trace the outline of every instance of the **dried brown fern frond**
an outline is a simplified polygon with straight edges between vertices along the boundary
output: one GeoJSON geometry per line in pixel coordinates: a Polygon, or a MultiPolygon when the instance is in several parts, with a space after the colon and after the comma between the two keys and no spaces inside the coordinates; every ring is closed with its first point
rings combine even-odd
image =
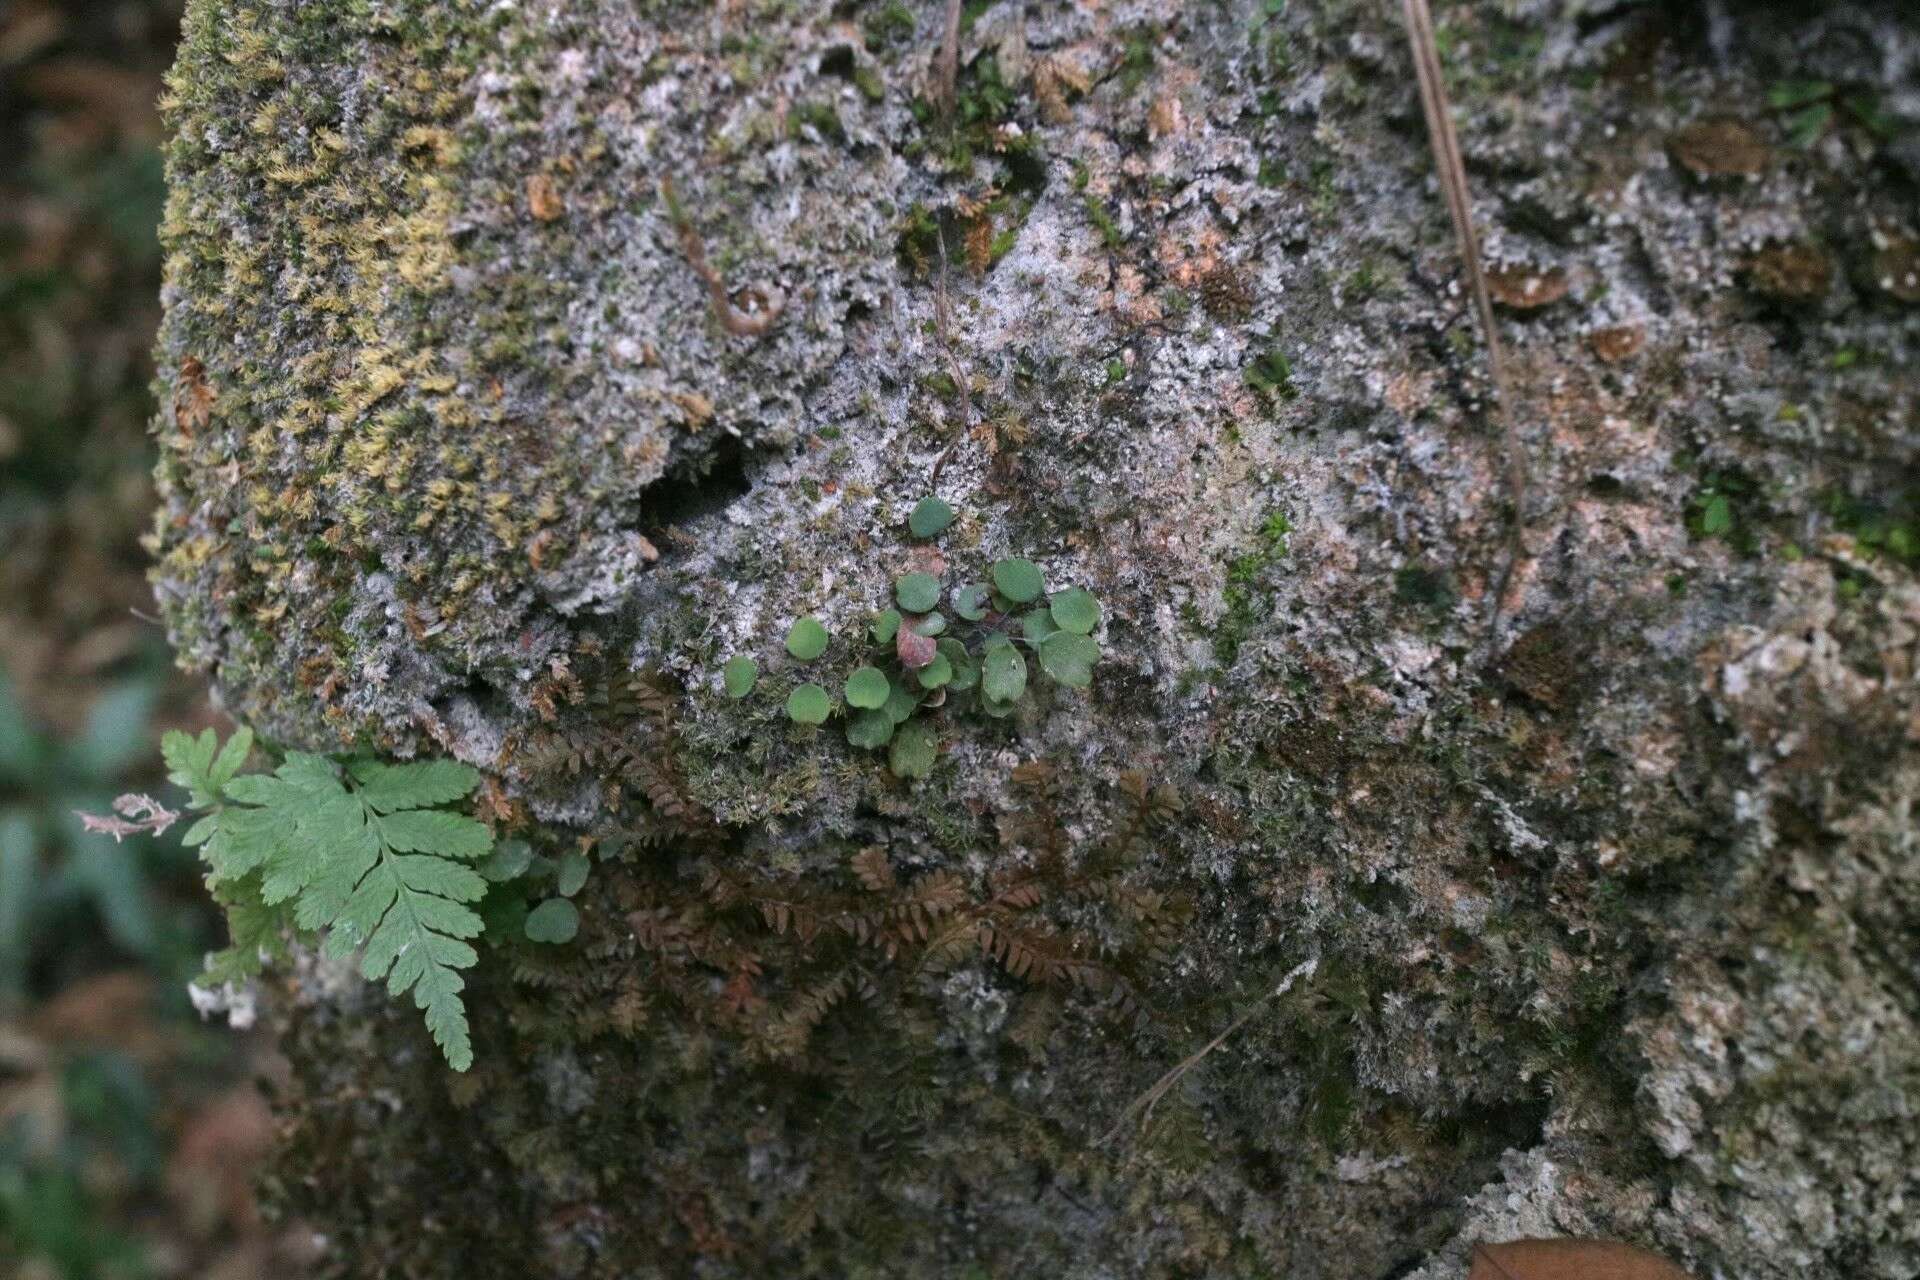
{"type": "Polygon", "coordinates": [[[835,1008],[848,998],[855,988],[852,970],[847,968],[789,997],[776,1016],[761,1026],[747,1044],[751,1055],[771,1060],[795,1058],[803,1053],[812,1034],[835,1008]]]}
{"type": "Polygon", "coordinates": [[[649,1016],[649,1002],[646,992],[637,980],[628,977],[608,1007],[607,1018],[609,1028],[620,1036],[631,1039],[637,1036],[647,1023],[649,1016]]]}
{"type": "Polygon", "coordinates": [[[1022,797],[1021,807],[999,817],[999,836],[1003,845],[1026,847],[1033,851],[1042,865],[1050,869],[1056,867],[1069,849],[1071,840],[1057,812],[1061,785],[1057,772],[1049,762],[1034,759],[1015,767],[1010,779],[1013,789],[1022,797]]]}
{"type": "Polygon", "coordinates": [[[878,894],[892,892],[897,886],[897,880],[890,865],[886,851],[883,847],[876,845],[864,848],[854,855],[850,864],[861,885],[869,892],[878,894]]]}
{"type": "MultiPolygon", "coordinates": [[[[1131,883],[1145,832],[1177,806],[1177,794],[1139,779],[1124,779],[1106,841],[1076,841],[1059,817],[1062,775],[1045,762],[1030,762],[1017,772],[1017,783],[1038,818],[1020,855],[981,879],[944,866],[910,874],[895,866],[881,844],[837,853],[838,874],[807,875],[750,866],[680,842],[665,857],[625,860],[626,873],[611,886],[623,928],[603,932],[590,974],[550,967],[537,956],[516,971],[542,998],[522,1003],[522,1017],[533,1034],[635,1035],[644,1027],[720,1033],[755,1061],[780,1061],[831,1074],[846,1038],[822,1030],[835,1010],[855,1005],[906,1042],[925,1024],[939,1030],[926,977],[984,963],[1033,988],[1096,997],[1103,1016],[1146,1017],[1138,987],[1142,963],[1171,945],[1182,917],[1177,899],[1144,884],[1131,883]],[[1086,851],[1098,843],[1120,849],[1125,857],[1086,851]]],[[[643,765],[657,736],[643,724],[611,746],[583,728],[573,733],[586,757],[619,760],[623,778],[643,765]]],[[[609,846],[641,840],[675,809],[654,800],[641,819],[616,819],[597,835],[609,846]]]]}

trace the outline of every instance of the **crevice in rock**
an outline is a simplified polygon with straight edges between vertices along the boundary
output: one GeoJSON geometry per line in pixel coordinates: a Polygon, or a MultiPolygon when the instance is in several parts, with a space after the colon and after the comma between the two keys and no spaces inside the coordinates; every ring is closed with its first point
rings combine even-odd
{"type": "Polygon", "coordinates": [[[703,459],[674,470],[646,489],[643,501],[643,531],[658,544],[668,530],[721,511],[752,490],[744,447],[739,439],[728,435],[703,459]]]}

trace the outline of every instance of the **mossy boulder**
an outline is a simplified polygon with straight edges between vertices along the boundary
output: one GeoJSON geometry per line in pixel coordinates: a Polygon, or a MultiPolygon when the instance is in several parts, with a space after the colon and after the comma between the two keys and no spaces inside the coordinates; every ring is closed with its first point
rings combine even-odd
{"type": "Polygon", "coordinates": [[[1835,271],[1818,307],[1785,307],[1749,288],[1755,253],[1802,243],[1851,265],[1913,237],[1914,176],[1899,164],[1920,28],[1892,6],[1771,7],[1448,5],[1440,32],[1489,262],[1555,281],[1553,305],[1503,309],[1529,497],[1511,513],[1486,377],[1391,7],[1342,2],[968,6],[947,94],[939,4],[191,2],[172,94],[156,588],[174,641],[239,716],[284,745],[454,755],[487,772],[481,814],[547,853],[592,853],[572,943],[490,932],[471,988],[476,1066],[449,1073],[408,1010],[316,960],[278,982],[274,1004],[295,1073],[270,1198],[324,1234],[336,1272],[365,1276],[1461,1276],[1473,1240],[1600,1234],[1658,1249],[1706,1277],[1906,1277],[1920,1267],[1920,1072],[1917,645],[1915,311],[1896,294],[1835,271]],[[1092,687],[1038,687],[1005,719],[907,706],[937,748],[919,779],[784,711],[797,684],[840,690],[904,574],[982,583],[1006,559],[1098,597],[1092,687]],[[1767,86],[1789,73],[1879,96],[1804,146],[1767,109],[1767,86]],[[1735,121],[1768,158],[1751,174],[1675,162],[1671,140],[1705,121],[1735,121]],[[832,638],[804,665],[782,643],[804,616],[832,638]],[[921,539],[909,515],[936,490],[958,517],[921,539]],[[723,665],[754,658],[752,690],[730,698],[723,665]],[[1496,605],[1516,514],[1524,547],[1496,605]]]}

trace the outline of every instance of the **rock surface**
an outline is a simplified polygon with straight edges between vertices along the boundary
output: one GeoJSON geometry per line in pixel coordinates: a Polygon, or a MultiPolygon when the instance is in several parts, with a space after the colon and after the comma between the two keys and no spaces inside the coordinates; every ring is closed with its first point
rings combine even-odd
{"type": "Polygon", "coordinates": [[[285,744],[453,754],[487,771],[486,816],[546,853],[593,841],[579,942],[545,949],[504,935],[475,972],[475,1070],[447,1073],[409,1010],[335,972],[288,975],[276,1002],[299,1078],[272,1192],[325,1233],[343,1275],[1461,1276],[1473,1241],[1576,1233],[1635,1241],[1710,1277],[1910,1277],[1920,1270],[1920,691],[1919,285],[1920,21],[1890,5],[1458,4],[1437,15],[1532,466],[1521,560],[1490,635],[1509,516],[1483,366],[1391,5],[1225,1],[969,5],[952,115],[941,110],[939,5],[192,1],[173,87],[157,590],[183,660],[208,670],[234,713],[285,744]],[[900,572],[969,581],[1015,555],[1103,602],[1093,689],[1039,688],[1010,719],[923,708],[942,753],[923,782],[781,710],[803,678],[837,690],[900,572]],[[906,514],[935,489],[960,517],[931,544],[908,537],[906,514]],[[788,659],[779,641],[806,614],[835,636],[817,667],[788,659]],[[722,324],[688,255],[688,227],[745,323],[722,324]],[[720,664],[755,656],[759,689],[726,698],[720,664]],[[1151,1107],[1127,1104],[1233,1024],[1151,1107]]]}

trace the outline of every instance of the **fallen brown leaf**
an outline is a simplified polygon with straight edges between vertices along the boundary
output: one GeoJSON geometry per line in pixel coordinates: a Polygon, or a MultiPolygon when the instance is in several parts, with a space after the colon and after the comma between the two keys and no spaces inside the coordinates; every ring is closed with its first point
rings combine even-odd
{"type": "Polygon", "coordinates": [[[1833,265],[1827,255],[1815,246],[1797,243],[1770,246],[1753,254],[1747,264],[1749,282],[1758,293],[1777,301],[1791,303],[1811,303],[1820,301],[1829,291],[1833,265]]]}
{"type": "Polygon", "coordinates": [[[1771,149],[1752,129],[1738,120],[1704,120],[1681,129],[1670,137],[1669,146],[1675,158],[1690,171],[1701,177],[1750,176],[1761,174],[1770,166],[1771,149]]]}

